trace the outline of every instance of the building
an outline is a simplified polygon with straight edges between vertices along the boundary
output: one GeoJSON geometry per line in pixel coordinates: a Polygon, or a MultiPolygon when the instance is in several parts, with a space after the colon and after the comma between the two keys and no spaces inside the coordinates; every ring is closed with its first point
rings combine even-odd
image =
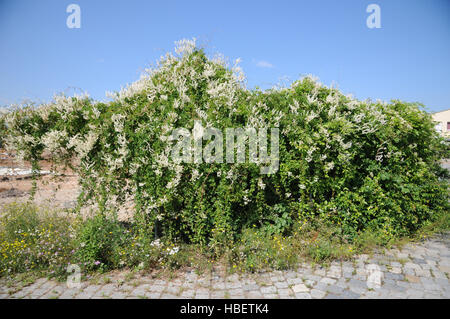
{"type": "Polygon", "coordinates": [[[450,138],[450,109],[448,109],[443,111],[437,112],[432,114],[433,119],[436,123],[435,129],[440,132],[445,136],[449,136],[450,138]]]}

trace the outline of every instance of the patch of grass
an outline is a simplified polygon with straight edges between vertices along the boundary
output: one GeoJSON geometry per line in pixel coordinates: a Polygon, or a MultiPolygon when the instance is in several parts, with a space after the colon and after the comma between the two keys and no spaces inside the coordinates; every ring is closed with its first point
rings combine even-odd
{"type": "Polygon", "coordinates": [[[397,258],[397,260],[403,267],[408,261],[409,263],[409,260],[404,258],[397,258]]]}
{"type": "MultiPolygon", "coordinates": [[[[67,263],[82,263],[82,276],[88,278],[93,274],[92,282],[107,284],[112,282],[111,277],[98,275],[104,271],[127,268],[131,270],[124,276],[124,282],[134,282],[137,272],[150,272],[153,277],[175,278],[174,269],[192,269],[197,275],[212,271],[214,266],[220,266],[229,273],[274,270],[295,269],[302,263],[309,263],[326,267],[334,260],[351,260],[355,254],[370,254],[380,248],[400,247],[412,241],[420,240],[449,229],[449,214],[444,214],[439,216],[414,235],[409,237],[397,237],[377,230],[358,233],[351,237],[344,234],[340,228],[335,225],[318,221],[309,221],[295,222],[286,234],[279,234],[255,228],[248,228],[228,246],[222,247],[220,254],[216,248],[211,249],[197,244],[171,244],[162,238],[158,245],[153,245],[153,241],[146,238],[152,233],[147,233],[137,225],[130,225],[126,227],[113,219],[107,219],[103,216],[86,221],[65,217],[53,211],[38,208],[30,204],[14,204],[5,208],[0,217],[0,245],[16,243],[15,250],[0,256],[0,265],[5,276],[5,270],[10,269],[8,277],[25,286],[33,283],[35,279],[44,276],[54,276],[55,270],[64,275],[67,263]],[[23,263],[26,257],[35,263],[23,263]],[[49,242],[43,246],[44,239],[49,242]],[[99,266],[95,265],[95,261],[99,261],[99,266]],[[50,248],[50,244],[58,248],[50,248]]],[[[397,259],[403,266],[408,259],[397,259]]],[[[60,275],[61,281],[66,277],[60,275]]]]}
{"type": "Polygon", "coordinates": [[[124,282],[125,280],[125,282],[129,282],[136,278],[136,277],[134,272],[129,272],[125,274],[124,282]]]}
{"type": "Polygon", "coordinates": [[[32,284],[38,279],[42,277],[42,272],[34,271],[30,272],[24,273],[20,273],[13,277],[13,281],[10,282],[19,282],[21,287],[22,288],[28,286],[32,284]]]}
{"type": "Polygon", "coordinates": [[[42,207],[38,207],[30,203],[18,204],[17,202],[3,206],[0,216],[0,275],[13,275],[19,273],[29,273],[38,271],[47,276],[52,277],[65,277],[65,269],[73,254],[74,250],[71,239],[73,235],[73,229],[71,226],[72,219],[58,211],[42,207]]]}
{"type": "Polygon", "coordinates": [[[180,287],[180,288],[176,295],[179,296],[187,289],[184,287],[180,287]]]}

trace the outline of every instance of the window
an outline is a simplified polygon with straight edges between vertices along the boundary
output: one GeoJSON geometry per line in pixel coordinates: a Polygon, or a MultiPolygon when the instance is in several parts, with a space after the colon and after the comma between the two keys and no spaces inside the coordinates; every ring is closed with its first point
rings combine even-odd
{"type": "Polygon", "coordinates": [[[450,122],[447,122],[447,131],[450,131],[450,122]]]}

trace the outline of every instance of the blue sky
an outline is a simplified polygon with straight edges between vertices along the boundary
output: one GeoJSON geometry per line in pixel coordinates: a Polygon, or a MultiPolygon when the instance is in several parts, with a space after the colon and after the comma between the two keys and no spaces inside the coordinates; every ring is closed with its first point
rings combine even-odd
{"type": "Polygon", "coordinates": [[[95,99],[105,99],[105,91],[115,91],[138,78],[143,69],[153,64],[164,52],[173,51],[175,40],[196,37],[209,54],[221,52],[232,61],[240,56],[249,87],[268,88],[284,80],[294,80],[306,74],[315,74],[324,84],[336,83],[344,93],[351,93],[359,99],[367,98],[389,100],[394,98],[424,103],[431,112],[450,108],[450,0],[368,1],[349,0],[269,1],[204,1],[68,0],[0,0],[0,105],[20,102],[25,99],[48,102],[55,92],[72,93],[79,89],[86,91],[95,99]],[[373,2],[381,7],[381,29],[368,29],[366,7],[373,2]],[[66,8],[71,2],[81,7],[81,29],[68,29],[66,8]]]}

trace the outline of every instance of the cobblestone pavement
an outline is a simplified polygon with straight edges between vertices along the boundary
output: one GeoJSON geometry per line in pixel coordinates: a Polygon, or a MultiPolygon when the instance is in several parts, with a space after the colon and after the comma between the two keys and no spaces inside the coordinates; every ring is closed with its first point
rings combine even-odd
{"type": "Polygon", "coordinates": [[[450,232],[419,243],[407,245],[400,250],[394,249],[380,253],[356,256],[353,261],[333,262],[327,268],[303,264],[298,270],[276,271],[254,274],[228,274],[217,268],[207,274],[198,275],[191,271],[181,272],[171,279],[164,279],[156,277],[137,275],[133,276],[124,272],[106,274],[101,280],[84,281],[79,288],[68,288],[66,284],[44,279],[40,279],[29,285],[22,288],[19,282],[15,285],[7,285],[5,280],[0,281],[0,298],[48,298],[52,299],[123,298],[144,298],[153,299],[194,298],[198,299],[217,298],[289,298],[304,299],[337,298],[450,298],[450,232]]]}

